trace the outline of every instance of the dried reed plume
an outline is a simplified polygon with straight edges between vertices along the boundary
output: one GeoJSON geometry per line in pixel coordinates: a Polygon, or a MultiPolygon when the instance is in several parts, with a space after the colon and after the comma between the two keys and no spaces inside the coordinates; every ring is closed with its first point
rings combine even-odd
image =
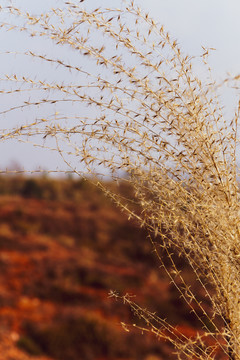
{"type": "MultiPolygon", "coordinates": [[[[2,78],[1,96],[9,104],[9,98],[15,101],[14,105],[7,105],[0,113],[8,122],[8,126],[1,129],[1,141],[17,140],[57,151],[72,171],[82,176],[90,174],[111,176],[115,181],[124,181],[130,184],[134,190],[134,200],[126,199],[105,187],[104,183],[97,183],[120,207],[149,231],[154,249],[171,280],[177,287],[181,296],[202,324],[202,330],[195,337],[187,338],[165,319],[160,318],[135,304],[129,296],[123,296],[124,300],[138,316],[147,322],[143,331],[152,331],[160,338],[164,338],[174,344],[179,359],[240,359],[240,246],[238,172],[236,157],[238,134],[239,106],[232,121],[225,121],[214,81],[200,79],[194,72],[195,59],[183,54],[176,40],[172,39],[166,31],[132,2],[119,8],[86,10],[87,2],[67,1],[60,7],[38,16],[32,15],[11,5],[1,9],[1,29],[38,38],[52,48],[48,55],[30,50],[21,54],[7,53],[9,57],[15,55],[16,59],[34,59],[39,68],[35,76],[14,74],[2,78]],[[211,304],[211,311],[206,310],[183,277],[175,262],[172,249],[188,261],[211,304]],[[9,125],[12,117],[17,120],[12,127],[9,125]],[[46,81],[45,68],[51,78],[46,81]],[[165,264],[166,259],[171,265],[171,271],[165,264]]],[[[207,66],[207,50],[200,60],[207,66]]]]}

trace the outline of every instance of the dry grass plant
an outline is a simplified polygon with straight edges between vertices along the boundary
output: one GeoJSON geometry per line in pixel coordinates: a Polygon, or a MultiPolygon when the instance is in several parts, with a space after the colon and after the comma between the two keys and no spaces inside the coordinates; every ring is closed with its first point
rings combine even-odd
{"type": "MultiPolygon", "coordinates": [[[[95,174],[97,179],[101,173],[109,175],[116,181],[125,181],[133,187],[135,200],[125,199],[105,188],[103,183],[96,182],[123,210],[149,230],[154,248],[160,262],[179,291],[180,296],[185,300],[202,325],[202,330],[189,339],[167,321],[141,308],[128,295],[122,298],[147,325],[141,331],[150,331],[174,344],[179,359],[240,359],[240,276],[239,190],[237,161],[239,105],[231,122],[225,121],[217,93],[217,86],[209,75],[206,50],[200,59],[206,67],[207,77],[202,81],[193,70],[197,60],[183,54],[176,40],[172,39],[166,31],[147,14],[143,12],[131,1],[119,8],[86,10],[87,4],[77,1],[64,1],[59,7],[37,17],[12,5],[1,7],[1,30],[25,33],[31,37],[51,41],[54,52],[46,55],[29,50],[22,54],[7,54],[33,59],[39,64],[51,66],[51,76],[56,68],[56,79],[46,81],[39,71],[37,76],[10,74],[2,78],[1,96],[6,99],[21,95],[15,105],[6,106],[0,113],[6,119],[11,116],[20,119],[17,124],[1,129],[1,141],[17,140],[57,151],[72,171],[80,175],[95,174]],[[171,249],[187,259],[211,304],[211,312],[206,310],[176,266],[171,249]],[[28,110],[31,116],[25,121],[23,116],[28,110]],[[74,61],[68,62],[66,56],[67,51],[74,61]],[[171,270],[165,266],[165,258],[171,265],[171,270]],[[68,72],[73,80],[68,82],[68,72]],[[160,256],[163,247],[165,257],[160,256]],[[140,211],[135,212],[137,203],[140,211]],[[52,110],[53,116],[47,116],[52,110]]],[[[123,324],[126,331],[131,327],[123,324]]],[[[111,293],[119,299],[119,294],[111,293]]]]}

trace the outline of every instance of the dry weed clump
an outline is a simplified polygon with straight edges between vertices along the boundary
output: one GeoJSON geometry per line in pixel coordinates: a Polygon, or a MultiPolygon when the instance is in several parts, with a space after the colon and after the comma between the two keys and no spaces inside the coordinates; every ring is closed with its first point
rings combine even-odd
{"type": "Polygon", "coordinates": [[[1,141],[17,140],[57,151],[73,172],[80,175],[93,174],[97,177],[101,174],[109,175],[116,181],[121,180],[131,184],[135,190],[134,197],[141,211],[135,212],[136,205],[107,189],[101,182],[97,183],[123,210],[149,230],[154,248],[173,283],[177,286],[181,296],[202,324],[202,332],[189,339],[164,320],[139,307],[127,295],[123,299],[138,316],[147,322],[143,331],[150,331],[174,344],[179,359],[208,359],[219,358],[240,359],[240,249],[238,172],[237,161],[239,106],[231,122],[224,119],[214,80],[201,80],[194,70],[195,62],[201,60],[207,66],[207,51],[197,60],[183,54],[177,42],[156,22],[130,1],[118,8],[87,10],[87,2],[65,1],[62,6],[40,15],[32,15],[11,5],[1,8],[1,31],[13,31],[52,44],[48,54],[31,50],[16,54],[8,52],[8,57],[14,55],[19,59],[34,59],[36,64],[43,67],[32,76],[25,74],[9,74],[2,78],[1,96],[7,103],[0,115],[7,120],[14,116],[18,121],[1,128],[1,141]],[[177,268],[172,253],[172,248],[187,259],[212,306],[212,314],[207,312],[177,268]],[[165,266],[165,259],[159,255],[163,247],[171,266],[171,272],[165,266]],[[9,105],[9,98],[16,99],[15,104],[9,105]]]}

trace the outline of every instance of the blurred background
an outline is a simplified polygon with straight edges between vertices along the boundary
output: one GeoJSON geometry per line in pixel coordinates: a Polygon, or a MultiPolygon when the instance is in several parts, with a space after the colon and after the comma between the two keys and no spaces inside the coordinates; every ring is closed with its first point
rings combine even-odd
{"type": "MultiPolygon", "coordinates": [[[[138,318],[125,303],[108,296],[111,290],[121,295],[129,294],[136,303],[170,322],[175,330],[180,331],[188,338],[202,332],[202,325],[183,300],[163,269],[154,252],[146,232],[133,221],[129,221],[123,213],[91,183],[80,179],[54,179],[47,177],[38,177],[8,176],[0,175],[0,349],[1,359],[28,360],[149,360],[176,359],[171,344],[158,338],[154,334],[137,329],[133,324],[146,328],[146,323],[138,318]]],[[[174,260],[184,279],[188,282],[207,313],[211,312],[210,305],[189,266],[175,253],[174,260]]],[[[124,183],[117,185],[109,183],[108,186],[123,196],[132,198],[132,189],[124,183]]],[[[206,321],[206,326],[211,332],[211,325],[206,321]]],[[[166,262],[167,268],[170,269],[170,263],[166,262]]]]}

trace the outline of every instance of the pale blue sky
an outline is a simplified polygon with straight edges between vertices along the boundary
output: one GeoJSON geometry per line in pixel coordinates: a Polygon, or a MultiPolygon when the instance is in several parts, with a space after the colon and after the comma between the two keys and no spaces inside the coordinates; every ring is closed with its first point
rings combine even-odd
{"type": "MultiPolygon", "coordinates": [[[[232,75],[240,74],[240,23],[239,19],[240,9],[240,4],[239,0],[203,0],[199,1],[195,0],[136,0],[135,3],[148,12],[158,22],[165,26],[165,30],[169,31],[171,36],[177,39],[184,51],[190,55],[200,55],[202,51],[201,45],[208,47],[213,47],[217,50],[212,53],[209,60],[214,72],[214,76],[219,80],[225,78],[228,70],[232,75]]],[[[27,169],[32,170],[39,166],[50,169],[54,169],[56,165],[60,168],[67,168],[57,156],[46,151],[40,152],[29,145],[16,145],[13,141],[0,146],[1,156],[0,169],[14,161],[16,161],[27,169]]],[[[62,6],[63,0],[43,0],[39,1],[27,0],[15,0],[13,3],[30,12],[40,13],[52,7],[62,6]]],[[[0,29],[0,35],[1,51],[12,50],[24,51],[28,44],[22,41],[20,36],[13,35],[9,33],[3,33],[0,29]]],[[[24,68],[24,64],[18,64],[12,58],[11,62],[5,55],[1,55],[1,76],[7,72],[17,72],[24,68]]],[[[85,0],[82,5],[88,7],[111,6],[121,7],[121,0],[104,0],[100,1],[92,0],[85,0]]],[[[35,42],[32,46],[40,51],[44,48],[44,44],[35,42]]],[[[9,4],[9,0],[2,0],[1,5],[9,4]]],[[[226,94],[226,101],[231,103],[230,97],[226,94]]],[[[4,21],[4,17],[0,14],[0,21],[4,21]]]]}

